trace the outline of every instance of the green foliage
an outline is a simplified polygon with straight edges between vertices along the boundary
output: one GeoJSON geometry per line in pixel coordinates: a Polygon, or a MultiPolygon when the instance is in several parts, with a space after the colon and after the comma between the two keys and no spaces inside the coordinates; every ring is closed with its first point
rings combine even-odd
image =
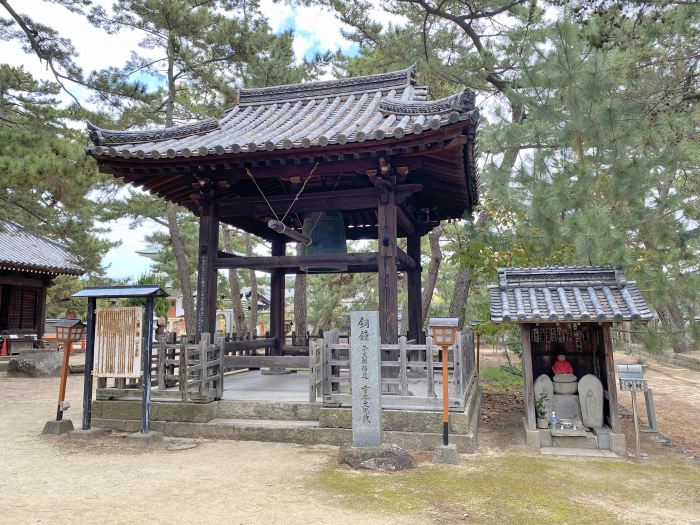
{"type": "MultiPolygon", "coordinates": [[[[141,275],[131,284],[140,285],[157,285],[165,289],[166,283],[162,276],[156,273],[146,273],[141,275]]],[[[168,298],[158,297],[154,301],[154,313],[155,317],[167,317],[170,302],[168,298]]],[[[146,299],[133,298],[129,298],[122,301],[124,306],[140,306],[145,307],[146,303],[146,299]]]]}

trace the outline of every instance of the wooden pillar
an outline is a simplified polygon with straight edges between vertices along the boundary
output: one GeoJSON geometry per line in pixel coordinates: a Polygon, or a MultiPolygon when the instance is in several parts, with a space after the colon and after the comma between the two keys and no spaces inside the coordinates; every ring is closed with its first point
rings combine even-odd
{"type": "MultiPolygon", "coordinates": [[[[276,339],[275,347],[271,349],[271,355],[281,355],[281,348],[284,344],[285,286],[285,273],[283,269],[274,269],[271,274],[270,314],[270,336],[276,339]]],[[[284,256],[286,243],[282,240],[273,240],[271,246],[271,256],[284,256]]]]}
{"type": "Polygon", "coordinates": [[[617,393],[617,385],[615,379],[615,368],[612,342],[609,322],[602,325],[603,334],[604,352],[608,395],[610,418],[610,425],[613,432],[618,433],[622,433],[617,393]]]}
{"type": "Polygon", "coordinates": [[[528,430],[536,430],[534,395],[532,360],[530,337],[530,325],[521,325],[522,343],[522,364],[524,387],[523,385],[524,402],[526,410],[526,421],[528,430]]]}
{"type": "Polygon", "coordinates": [[[216,334],[217,278],[217,271],[214,264],[218,251],[219,222],[213,205],[204,205],[200,216],[199,239],[197,296],[197,341],[203,333],[216,334]]]}
{"type": "Polygon", "coordinates": [[[407,272],[407,289],[408,311],[408,340],[415,339],[418,344],[425,344],[422,324],[422,291],[420,259],[421,254],[420,239],[419,235],[412,235],[407,238],[407,254],[417,263],[417,268],[407,272]]]}
{"type": "Polygon", "coordinates": [[[378,243],[379,249],[378,272],[379,304],[381,342],[387,344],[398,344],[398,275],[396,263],[397,251],[396,239],[397,235],[397,215],[395,197],[392,184],[380,185],[378,204],[378,243]]]}

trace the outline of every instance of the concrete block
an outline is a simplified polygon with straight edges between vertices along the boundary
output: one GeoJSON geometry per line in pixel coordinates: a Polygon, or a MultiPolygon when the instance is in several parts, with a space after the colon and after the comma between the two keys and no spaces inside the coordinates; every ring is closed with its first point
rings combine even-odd
{"type": "Polygon", "coordinates": [[[67,433],[74,429],[72,421],[67,419],[63,419],[59,421],[53,420],[47,421],[42,431],[42,434],[49,435],[59,435],[67,433]]]}
{"type": "Polygon", "coordinates": [[[141,405],[140,401],[132,401],[110,400],[108,401],[95,401],[94,406],[98,404],[102,419],[141,420],[141,405]]]}
{"type": "Polygon", "coordinates": [[[539,429],[540,439],[539,444],[540,442],[540,448],[545,447],[551,447],[552,445],[552,437],[551,432],[547,429],[539,429]]]}
{"type": "Polygon", "coordinates": [[[626,439],[624,433],[612,433],[612,431],[609,435],[610,450],[616,454],[623,456],[627,455],[626,454],[626,439]]]}
{"type": "Polygon", "coordinates": [[[73,430],[67,433],[67,438],[73,440],[89,440],[98,439],[104,437],[106,434],[105,430],[101,428],[92,428],[85,430],[81,429],[73,430]]]}
{"type": "Polygon", "coordinates": [[[540,432],[537,430],[533,430],[525,429],[526,440],[526,444],[528,448],[536,449],[540,449],[541,446],[540,441],[540,432]]]}
{"type": "Polygon", "coordinates": [[[246,400],[239,401],[227,400],[218,401],[217,414],[210,419],[217,417],[227,419],[266,419],[304,421],[318,420],[321,407],[320,403],[262,401],[246,400]]]}
{"type": "Polygon", "coordinates": [[[552,447],[585,449],[597,449],[598,445],[596,437],[592,434],[585,436],[566,437],[558,436],[552,436],[552,447]]]}
{"type": "Polygon", "coordinates": [[[126,438],[127,443],[131,443],[148,446],[156,444],[162,442],[163,436],[160,432],[152,431],[144,434],[140,432],[129,434],[126,438]]]}
{"type": "Polygon", "coordinates": [[[440,445],[434,449],[433,453],[432,462],[440,464],[451,464],[455,465],[459,464],[460,460],[459,453],[455,443],[447,445],[440,445]]]}

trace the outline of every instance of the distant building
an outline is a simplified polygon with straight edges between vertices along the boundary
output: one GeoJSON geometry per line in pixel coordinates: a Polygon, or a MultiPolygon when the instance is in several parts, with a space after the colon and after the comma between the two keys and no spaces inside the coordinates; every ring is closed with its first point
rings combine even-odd
{"type": "Polygon", "coordinates": [[[20,347],[27,344],[27,340],[39,338],[43,336],[46,313],[46,291],[58,274],[81,275],[85,272],[76,257],[60,244],[35,234],[13,222],[0,219],[0,338],[7,339],[10,346],[20,347]]]}

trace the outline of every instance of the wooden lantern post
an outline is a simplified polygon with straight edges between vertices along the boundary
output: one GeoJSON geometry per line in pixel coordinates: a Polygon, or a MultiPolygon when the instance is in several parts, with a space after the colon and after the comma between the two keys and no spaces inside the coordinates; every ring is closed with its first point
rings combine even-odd
{"type": "MultiPolygon", "coordinates": [[[[443,446],[449,445],[449,410],[448,373],[448,356],[449,348],[455,344],[457,336],[458,318],[431,318],[428,327],[434,342],[441,347],[442,358],[443,406],[443,446]]],[[[429,348],[428,351],[433,351],[429,348]]]]}
{"type": "Polygon", "coordinates": [[[56,322],[56,333],[58,341],[63,341],[64,345],[64,352],[61,373],[58,399],[56,417],[56,421],[61,421],[63,418],[63,413],[66,408],[65,403],[65,396],[69,366],[69,360],[73,342],[81,339],[86,325],[78,319],[63,319],[56,322]]]}

